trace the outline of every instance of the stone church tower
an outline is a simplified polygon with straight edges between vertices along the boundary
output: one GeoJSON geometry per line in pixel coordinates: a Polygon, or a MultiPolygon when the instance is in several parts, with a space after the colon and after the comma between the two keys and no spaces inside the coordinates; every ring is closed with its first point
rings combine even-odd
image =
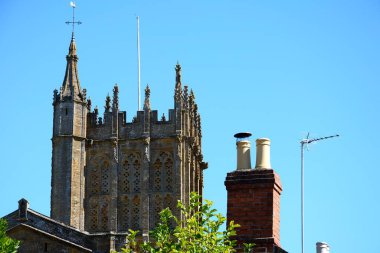
{"type": "Polygon", "coordinates": [[[74,36],[70,42],[69,53],[66,57],[67,63],[64,80],[59,93],[55,89],[53,101],[54,112],[52,146],[53,146],[52,157],[51,204],[51,217],[56,220],[79,229],[84,229],[84,172],[86,160],[86,151],[85,147],[86,141],[87,103],[85,90],[81,90],[78,76],[77,65],[78,58],[76,52],[76,46],[74,36]]]}
{"type": "MultiPolygon", "coordinates": [[[[168,206],[180,218],[176,208],[177,200],[189,203],[190,192],[197,192],[202,196],[203,184],[203,170],[207,168],[207,163],[203,162],[201,121],[194,94],[187,86],[182,87],[181,67],[178,63],[175,68],[174,109],[169,110],[168,118],[163,115],[159,120],[157,111],[150,108],[150,87],[146,86],[144,106],[131,120],[127,120],[127,112],[119,110],[119,87],[114,85],[112,98],[107,95],[102,115],[96,106],[92,111],[91,100],[86,98],[86,90],[81,88],[78,75],[76,44],[73,35],[70,44],[64,80],[60,90],[54,90],[53,105],[54,113],[52,147],[51,218],[30,209],[27,200],[21,199],[17,210],[3,217],[8,223],[7,235],[21,241],[20,253],[50,252],[59,253],[108,253],[112,250],[118,250],[124,246],[128,229],[139,230],[139,239],[148,239],[149,231],[154,228],[159,219],[159,212],[168,206]]],[[[227,174],[225,182],[227,193],[227,221],[233,220],[240,225],[234,238],[238,243],[237,252],[242,252],[241,243],[255,242],[255,253],[287,253],[280,245],[280,197],[282,190],[280,178],[270,164],[270,139],[263,138],[256,140],[256,167],[251,169],[250,156],[250,141],[243,138],[250,137],[251,133],[240,133],[236,135],[238,160],[236,170],[227,174]]]]}
{"type": "Polygon", "coordinates": [[[203,182],[203,169],[207,168],[207,164],[203,160],[201,149],[201,121],[194,94],[186,85],[182,89],[181,67],[178,63],[175,69],[176,73],[174,95],[174,109],[169,110],[168,120],[164,115],[158,120],[157,111],[150,108],[150,87],[146,86],[144,107],[131,122],[127,122],[127,112],[119,110],[119,87],[114,85],[112,100],[110,96],[106,97],[103,116],[99,116],[99,108],[91,109],[91,100],[86,99],[86,89],[81,90],[78,74],[76,44],[73,36],[70,44],[64,80],[59,92],[55,89],[53,105],[54,109],[51,196],[51,218],[80,230],[96,234],[98,247],[105,250],[114,247],[113,243],[118,234],[123,238],[128,229],[139,230],[143,236],[148,235],[149,230],[154,228],[159,218],[159,212],[164,208],[169,207],[176,213],[177,199],[188,204],[190,192],[194,191],[202,194],[203,182]]]}

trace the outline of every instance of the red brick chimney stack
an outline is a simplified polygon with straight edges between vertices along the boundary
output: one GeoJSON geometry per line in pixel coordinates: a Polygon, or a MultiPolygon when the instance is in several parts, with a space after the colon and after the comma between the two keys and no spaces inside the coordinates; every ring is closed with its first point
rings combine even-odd
{"type": "MultiPolygon", "coordinates": [[[[270,162],[270,140],[265,138],[255,140],[257,149],[256,154],[256,165],[255,169],[249,168],[242,169],[238,167],[235,171],[228,173],[226,179],[225,184],[228,196],[227,205],[227,215],[228,223],[232,220],[241,226],[237,230],[237,234],[236,238],[238,245],[238,251],[242,252],[241,244],[253,242],[257,245],[253,248],[255,253],[263,252],[270,253],[285,253],[286,251],[281,248],[280,241],[280,196],[282,189],[280,178],[271,167],[270,162]]],[[[246,147],[251,145],[248,139],[239,139],[239,134],[236,134],[237,140],[238,165],[245,162],[238,159],[245,159],[238,155],[243,152],[240,150],[243,145],[245,149],[245,153],[249,152],[246,147]],[[241,141],[245,144],[242,145],[241,141]]]]}

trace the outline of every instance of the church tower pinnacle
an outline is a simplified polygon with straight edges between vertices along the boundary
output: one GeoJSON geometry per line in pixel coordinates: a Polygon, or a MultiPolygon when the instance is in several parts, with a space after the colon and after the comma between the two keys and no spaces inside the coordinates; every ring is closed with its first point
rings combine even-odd
{"type": "Polygon", "coordinates": [[[54,219],[79,229],[84,229],[84,209],[83,205],[84,191],[84,169],[86,161],[85,143],[86,137],[87,111],[88,112],[85,89],[81,90],[79,81],[77,65],[78,59],[76,45],[74,36],[72,36],[69,48],[69,52],[66,57],[67,63],[64,80],[59,93],[55,89],[53,102],[54,110],[53,132],[52,143],[53,141],[52,161],[51,203],[51,217],[54,219]]]}
{"type": "Polygon", "coordinates": [[[66,68],[65,75],[62,86],[62,97],[83,101],[84,98],[80,88],[80,81],[79,81],[77,65],[78,59],[75,39],[73,33],[71,40],[69,48],[69,52],[67,56],[66,57],[67,63],[66,68]]]}

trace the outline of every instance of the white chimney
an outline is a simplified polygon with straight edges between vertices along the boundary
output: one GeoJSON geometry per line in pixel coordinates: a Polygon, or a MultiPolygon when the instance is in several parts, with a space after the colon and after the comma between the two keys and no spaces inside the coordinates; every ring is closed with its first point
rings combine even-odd
{"type": "Polygon", "coordinates": [[[264,169],[271,169],[270,156],[270,139],[266,138],[261,138],[256,140],[256,164],[255,169],[261,170],[264,169]]]}
{"type": "Polygon", "coordinates": [[[244,132],[242,133],[238,133],[233,136],[237,139],[236,143],[237,149],[237,170],[247,170],[251,169],[251,159],[250,150],[251,144],[248,138],[251,136],[251,133],[244,132]]]}
{"type": "Polygon", "coordinates": [[[317,253],[329,253],[330,251],[329,245],[327,243],[323,242],[318,242],[317,241],[316,246],[317,253]]]}

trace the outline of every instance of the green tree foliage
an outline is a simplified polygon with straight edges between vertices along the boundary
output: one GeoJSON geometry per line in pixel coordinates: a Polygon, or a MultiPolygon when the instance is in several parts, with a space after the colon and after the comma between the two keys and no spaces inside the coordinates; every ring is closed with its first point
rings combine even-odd
{"type": "MultiPolygon", "coordinates": [[[[226,219],[212,207],[212,202],[207,200],[202,204],[199,194],[191,193],[190,203],[187,207],[182,203],[178,201],[178,207],[181,213],[182,219],[177,219],[168,208],[164,209],[160,214],[160,221],[156,228],[150,232],[150,241],[141,243],[136,242],[137,231],[129,230],[129,234],[127,237],[127,242],[121,253],[141,252],[148,253],[174,253],[178,252],[197,253],[228,253],[237,252],[234,248],[236,241],[230,238],[236,234],[235,229],[240,226],[231,221],[227,229],[221,232],[221,226],[225,223],[226,219]],[[171,224],[176,225],[173,229],[171,224]]],[[[253,244],[244,244],[245,252],[251,252],[253,244]]]]}
{"type": "Polygon", "coordinates": [[[2,219],[0,219],[0,253],[16,253],[19,246],[20,242],[11,238],[9,238],[6,234],[7,227],[7,223],[6,220],[2,219]]]}

